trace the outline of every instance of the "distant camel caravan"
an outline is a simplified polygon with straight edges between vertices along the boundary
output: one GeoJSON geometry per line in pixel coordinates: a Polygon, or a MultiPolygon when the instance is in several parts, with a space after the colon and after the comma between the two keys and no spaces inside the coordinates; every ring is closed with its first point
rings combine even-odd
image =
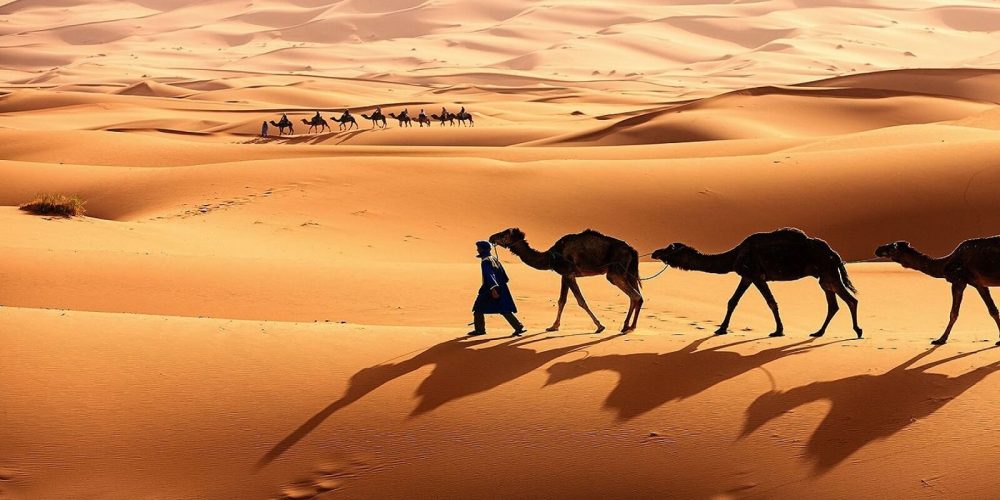
{"type": "Polygon", "coordinates": [[[638,273],[639,256],[637,251],[625,242],[588,229],[582,233],[567,235],[561,238],[550,248],[543,252],[532,249],[526,240],[525,235],[520,229],[510,228],[492,235],[489,239],[490,243],[507,249],[516,255],[527,265],[536,269],[553,271],[563,277],[556,319],[548,331],[557,331],[560,327],[561,318],[567,298],[568,290],[572,291],[580,307],[586,311],[596,326],[596,333],[602,332],[605,328],[587,305],[575,278],[581,277],[605,275],[610,282],[622,290],[630,299],[630,305],[621,332],[626,333],[635,329],[643,301],[638,273]]]}
{"type": "Polygon", "coordinates": [[[844,261],[824,240],[809,237],[798,229],[786,228],[771,232],[753,234],[730,251],[712,255],[703,254],[683,243],[673,243],[652,253],[652,257],[671,267],[720,274],[737,273],[741,280],[728,304],[726,316],[715,333],[720,336],[726,334],[734,311],[745,291],[753,284],[762,294],[773,314],[777,328],[770,336],[779,337],[784,335],[777,304],[767,284],[768,281],[792,281],[811,276],[819,279],[819,283],[826,295],[828,306],[827,316],[822,326],[811,337],[821,337],[839,308],[836,299],[838,295],[850,307],[854,330],[858,338],[862,338],[862,329],[858,326],[857,315],[858,300],[851,294],[857,292],[847,274],[844,261]]]}
{"type": "MultiPolygon", "coordinates": [[[[436,120],[442,126],[447,123],[453,126],[457,123],[462,126],[475,127],[473,115],[463,109],[457,113],[452,113],[443,108],[441,116],[434,114],[427,116],[422,110],[416,118],[412,118],[405,109],[398,114],[393,113],[383,114],[380,108],[370,115],[362,113],[361,117],[371,122],[371,128],[383,129],[388,127],[388,117],[396,120],[400,128],[412,127],[415,121],[420,127],[429,126],[436,120]]],[[[308,126],[307,133],[311,133],[315,130],[320,133],[332,130],[328,122],[318,114],[309,119],[301,118],[302,123],[308,126]]],[[[330,119],[338,124],[341,131],[359,128],[356,118],[346,109],[340,117],[331,117],[330,119]]],[[[267,121],[273,126],[279,129],[279,136],[294,134],[293,123],[284,114],[279,122],[267,121]]]]}
{"type": "MultiPolygon", "coordinates": [[[[990,286],[1000,286],[1000,236],[966,240],[957,246],[954,251],[947,256],[935,259],[916,250],[907,241],[899,241],[881,246],[876,250],[875,255],[895,261],[904,267],[916,270],[935,278],[942,278],[952,284],[952,305],[949,323],[940,338],[931,342],[935,345],[942,345],[946,343],[957,320],[965,288],[970,285],[978,291],[990,314],[1000,331],[1000,313],[989,291],[990,286]]],[[[995,344],[1000,345],[1000,340],[995,344]]]]}

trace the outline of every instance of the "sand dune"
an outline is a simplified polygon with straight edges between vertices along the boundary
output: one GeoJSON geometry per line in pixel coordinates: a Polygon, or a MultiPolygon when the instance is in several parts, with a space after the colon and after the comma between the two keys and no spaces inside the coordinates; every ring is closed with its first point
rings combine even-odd
{"type": "MultiPolygon", "coordinates": [[[[927,350],[946,322],[951,298],[947,282],[872,259],[876,245],[902,239],[937,257],[967,238],[996,234],[1000,223],[1000,58],[996,1],[783,0],[659,2],[392,0],[0,0],[0,381],[0,499],[459,498],[987,498],[994,494],[996,326],[972,292],[949,345],[927,350]],[[710,253],[729,249],[750,233],[794,225],[831,243],[858,287],[864,340],[856,341],[845,309],[834,319],[825,339],[807,340],[828,310],[814,279],[773,284],[788,338],[771,339],[772,314],[756,291],[747,294],[734,317],[730,337],[711,338],[739,278],[672,270],[644,283],[645,302],[636,333],[594,335],[591,320],[571,300],[558,333],[544,333],[555,314],[560,279],[500,249],[528,335],[512,340],[493,318],[486,339],[464,338],[479,274],[471,243],[511,225],[524,229],[533,248],[544,249],[562,235],[592,228],[628,241],[641,255],[678,240],[710,253]],[[376,128],[361,116],[380,106],[388,113],[471,110],[476,124],[376,128]],[[42,192],[84,198],[86,217],[33,216],[16,208],[42,192]],[[296,126],[292,135],[259,137],[261,124],[286,113],[296,126]],[[301,121],[320,111],[334,130],[310,134],[301,121]],[[360,127],[342,132],[332,119],[351,108],[360,127]]],[[[600,277],[579,280],[589,303],[609,331],[619,328],[628,304],[619,290],[600,277]]],[[[638,273],[652,277],[662,266],[644,256],[638,273]]]]}

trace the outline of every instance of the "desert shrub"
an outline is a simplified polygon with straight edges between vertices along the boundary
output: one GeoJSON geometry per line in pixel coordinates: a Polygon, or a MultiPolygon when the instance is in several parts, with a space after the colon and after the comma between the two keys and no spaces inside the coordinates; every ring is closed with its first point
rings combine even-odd
{"type": "Polygon", "coordinates": [[[39,194],[30,202],[20,205],[20,209],[36,215],[53,215],[65,217],[82,216],[85,212],[85,201],[77,196],[70,196],[59,194],[39,194]]]}

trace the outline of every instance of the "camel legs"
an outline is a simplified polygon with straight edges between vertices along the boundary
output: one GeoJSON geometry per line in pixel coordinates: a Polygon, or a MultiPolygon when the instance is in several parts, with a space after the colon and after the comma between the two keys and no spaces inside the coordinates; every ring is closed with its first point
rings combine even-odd
{"type": "Polygon", "coordinates": [[[626,333],[635,329],[641,308],[644,301],[637,283],[631,282],[625,275],[608,273],[607,279],[613,284],[622,290],[630,299],[630,305],[621,332],[626,333]]]}
{"type": "Polygon", "coordinates": [[[826,318],[820,329],[809,336],[814,337],[821,337],[824,335],[827,328],[832,319],[839,310],[839,306],[836,299],[836,293],[826,287],[828,286],[824,284],[823,289],[825,293],[828,304],[828,310],[826,318]]]}
{"type": "Polygon", "coordinates": [[[837,288],[836,292],[843,301],[847,304],[852,316],[853,328],[856,333],[858,339],[862,338],[863,331],[859,325],[857,312],[858,300],[842,283],[837,288]]]}
{"type": "Polygon", "coordinates": [[[751,280],[743,276],[733,295],[729,301],[726,315],[723,321],[715,332],[716,335],[725,335],[727,333],[731,318],[741,298],[749,287],[751,283],[751,280]]]}
{"type": "Polygon", "coordinates": [[[933,341],[932,344],[937,345],[942,345],[946,343],[953,327],[958,318],[964,292],[967,285],[966,283],[952,283],[952,289],[953,301],[950,316],[950,320],[944,332],[941,337],[933,341]]]}
{"type": "MultiPolygon", "coordinates": [[[[994,320],[1000,331],[1000,312],[991,296],[989,289],[987,287],[980,285],[973,285],[979,293],[987,307],[989,313],[994,320]]],[[[996,345],[1000,345],[1000,341],[998,341],[996,345]]]]}
{"type": "Polygon", "coordinates": [[[552,326],[547,329],[548,332],[558,331],[560,326],[561,318],[567,299],[569,288],[569,277],[562,276],[560,296],[558,302],[557,316],[552,326]]]}
{"type": "Polygon", "coordinates": [[[783,331],[783,326],[780,317],[777,303],[765,280],[761,278],[753,279],[753,284],[758,288],[772,312],[776,323],[776,330],[768,336],[772,337],[779,337],[784,336],[783,331]]]}
{"type": "Polygon", "coordinates": [[[605,328],[591,310],[587,304],[577,283],[575,278],[570,277],[568,282],[570,290],[572,291],[578,302],[579,306],[585,310],[597,327],[594,333],[599,333],[603,332],[605,328]]]}

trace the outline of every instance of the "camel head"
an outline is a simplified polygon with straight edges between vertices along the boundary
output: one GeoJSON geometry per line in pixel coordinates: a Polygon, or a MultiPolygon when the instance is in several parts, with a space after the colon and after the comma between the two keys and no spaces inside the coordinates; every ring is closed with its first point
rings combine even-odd
{"type": "Polygon", "coordinates": [[[525,240],[525,234],[519,228],[509,228],[490,236],[489,241],[492,244],[507,248],[514,244],[525,240]]]}
{"type": "Polygon", "coordinates": [[[676,242],[657,250],[652,253],[652,258],[661,261],[670,266],[676,266],[685,256],[689,256],[697,254],[697,251],[692,247],[683,243],[676,242]]]}
{"type": "Polygon", "coordinates": [[[912,249],[910,243],[903,241],[898,241],[893,243],[882,245],[876,249],[875,254],[878,257],[887,258],[891,260],[896,260],[904,251],[912,249]]]}

